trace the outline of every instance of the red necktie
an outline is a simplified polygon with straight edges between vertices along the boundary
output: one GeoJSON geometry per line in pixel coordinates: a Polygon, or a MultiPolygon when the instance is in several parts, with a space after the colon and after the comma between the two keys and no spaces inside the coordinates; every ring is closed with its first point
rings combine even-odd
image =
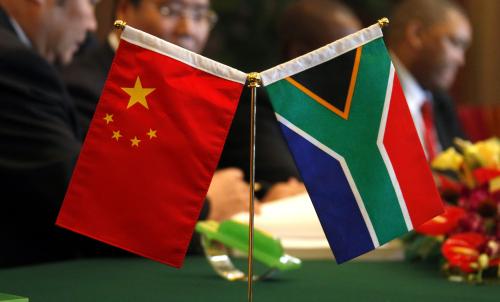
{"type": "Polygon", "coordinates": [[[433,159],[437,154],[438,150],[438,144],[436,132],[434,122],[433,111],[431,102],[425,101],[421,107],[421,111],[424,124],[424,131],[423,135],[424,139],[424,145],[427,152],[428,157],[429,161],[433,159]]]}

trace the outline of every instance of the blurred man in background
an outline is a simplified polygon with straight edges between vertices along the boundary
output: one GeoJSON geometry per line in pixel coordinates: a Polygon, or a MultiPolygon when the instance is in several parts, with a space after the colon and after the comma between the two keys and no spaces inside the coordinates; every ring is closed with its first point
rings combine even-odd
{"type": "Polygon", "coordinates": [[[457,71],[465,62],[465,53],[471,41],[471,26],[465,13],[460,7],[450,0],[406,0],[396,7],[391,20],[387,40],[401,82],[418,132],[429,159],[433,158],[438,152],[451,146],[455,137],[464,137],[452,102],[446,92],[454,81],[457,71]]]}
{"type": "Polygon", "coordinates": [[[9,266],[64,259],[75,255],[73,242],[77,237],[53,226],[80,148],[81,134],[76,118],[76,111],[53,64],[68,64],[88,31],[96,30],[96,21],[94,17],[94,0],[0,0],[0,185],[1,189],[0,208],[2,215],[0,222],[0,266],[9,266]]]}

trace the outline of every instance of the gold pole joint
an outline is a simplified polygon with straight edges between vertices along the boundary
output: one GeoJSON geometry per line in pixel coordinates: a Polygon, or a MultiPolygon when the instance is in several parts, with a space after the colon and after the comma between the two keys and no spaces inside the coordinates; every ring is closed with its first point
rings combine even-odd
{"type": "Polygon", "coordinates": [[[256,87],[260,87],[261,83],[261,78],[259,73],[257,72],[252,72],[248,74],[247,78],[249,85],[248,83],[248,87],[252,88],[256,87]]]}
{"type": "Polygon", "coordinates": [[[114,22],[114,26],[116,29],[123,30],[124,30],[127,23],[125,21],[121,20],[117,20],[114,22]]]}
{"type": "Polygon", "coordinates": [[[389,24],[390,23],[388,18],[385,17],[378,20],[378,25],[382,28],[387,27],[389,24]]]}

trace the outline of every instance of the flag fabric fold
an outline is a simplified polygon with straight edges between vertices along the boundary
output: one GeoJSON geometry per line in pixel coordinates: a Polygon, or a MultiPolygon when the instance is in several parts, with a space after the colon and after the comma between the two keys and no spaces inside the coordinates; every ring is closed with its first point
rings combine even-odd
{"type": "Polygon", "coordinates": [[[324,231],[338,263],[349,260],[373,249],[405,233],[441,213],[443,208],[410,114],[407,104],[392,63],[384,44],[380,27],[374,25],[260,74],[270,98],[283,134],[303,179],[324,231]]]}
{"type": "Polygon", "coordinates": [[[217,164],[247,76],[244,73],[127,26],[122,33],[121,40],[56,223],[60,226],[124,249],[175,267],[181,266],[207,191],[217,164]]]}

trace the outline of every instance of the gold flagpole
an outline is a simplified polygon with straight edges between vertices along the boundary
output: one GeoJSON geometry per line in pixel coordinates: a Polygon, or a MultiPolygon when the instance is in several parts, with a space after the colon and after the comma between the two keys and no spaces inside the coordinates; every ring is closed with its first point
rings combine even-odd
{"type": "Polygon", "coordinates": [[[253,298],[253,262],[254,240],[254,210],[255,188],[255,147],[256,125],[255,118],[256,120],[256,91],[258,86],[259,88],[261,82],[259,73],[253,72],[248,75],[248,86],[251,90],[251,101],[250,124],[250,190],[249,213],[249,224],[248,255],[248,272],[247,276],[248,280],[248,302],[252,302],[253,298]]]}

